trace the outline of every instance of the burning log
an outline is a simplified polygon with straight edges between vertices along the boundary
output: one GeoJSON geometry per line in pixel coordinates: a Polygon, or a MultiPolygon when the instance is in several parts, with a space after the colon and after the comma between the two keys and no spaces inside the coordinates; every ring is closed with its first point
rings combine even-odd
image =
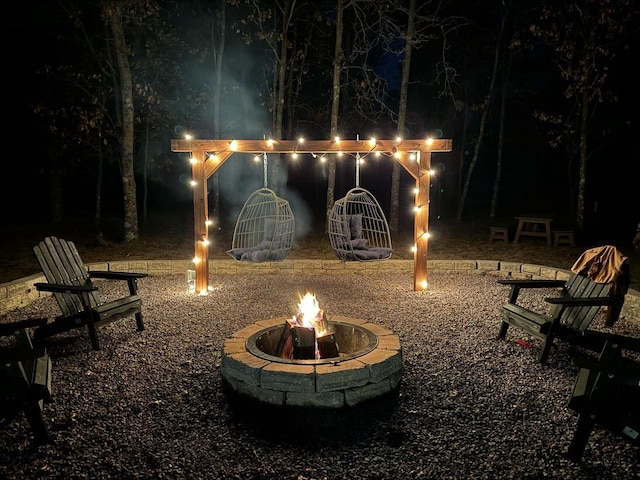
{"type": "Polygon", "coordinates": [[[331,358],[339,356],[338,347],[333,333],[331,333],[317,338],[317,342],[319,358],[331,358]]]}
{"type": "Polygon", "coordinates": [[[293,359],[316,359],[316,345],[315,328],[301,327],[295,326],[291,328],[291,334],[293,346],[293,359]]]}

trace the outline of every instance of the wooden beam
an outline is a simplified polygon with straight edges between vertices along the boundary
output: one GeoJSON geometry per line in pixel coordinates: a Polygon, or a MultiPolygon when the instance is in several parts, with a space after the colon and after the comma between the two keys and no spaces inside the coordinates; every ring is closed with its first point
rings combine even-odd
{"type": "Polygon", "coordinates": [[[207,179],[204,172],[205,156],[207,155],[202,151],[194,151],[192,157],[194,161],[192,163],[193,198],[194,214],[194,242],[195,256],[194,256],[196,276],[196,292],[202,294],[206,294],[208,290],[208,282],[209,270],[208,227],[207,223],[208,215],[207,186],[207,179]]]}
{"type": "Polygon", "coordinates": [[[375,144],[367,140],[341,140],[337,141],[323,140],[316,140],[300,142],[293,140],[227,140],[171,139],[171,149],[175,152],[184,152],[203,151],[216,154],[225,153],[313,153],[317,154],[346,152],[366,154],[370,152],[377,152],[391,154],[398,152],[415,152],[419,151],[440,152],[449,152],[452,148],[452,139],[409,139],[400,141],[392,140],[376,140],[375,144]]]}

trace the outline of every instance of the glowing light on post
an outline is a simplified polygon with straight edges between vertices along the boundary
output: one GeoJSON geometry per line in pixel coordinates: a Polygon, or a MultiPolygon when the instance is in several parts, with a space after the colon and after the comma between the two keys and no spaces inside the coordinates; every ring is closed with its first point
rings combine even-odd
{"type": "Polygon", "coordinates": [[[375,137],[371,137],[369,140],[369,143],[372,148],[373,148],[377,145],[377,141],[375,137]]]}
{"type": "Polygon", "coordinates": [[[196,265],[200,263],[201,259],[198,257],[193,257],[192,259],[192,263],[194,263],[196,265]]]}
{"type": "Polygon", "coordinates": [[[237,142],[234,140],[232,140],[229,144],[229,149],[232,151],[236,151],[238,146],[237,142]]]}
{"type": "Polygon", "coordinates": [[[185,134],[185,137],[184,138],[188,141],[189,141],[193,138],[191,134],[185,134]]]}
{"type": "Polygon", "coordinates": [[[433,141],[433,138],[429,137],[426,140],[426,145],[428,146],[432,145],[433,141]]]}
{"type": "Polygon", "coordinates": [[[306,141],[305,140],[303,137],[299,137],[298,139],[298,143],[301,144],[302,144],[306,141]]]}
{"type": "Polygon", "coordinates": [[[270,138],[270,139],[267,140],[267,143],[269,147],[272,147],[273,146],[275,142],[274,140],[270,138]]]}
{"type": "Polygon", "coordinates": [[[194,157],[190,157],[189,160],[190,163],[193,164],[197,163],[197,161],[194,157]]]}
{"type": "Polygon", "coordinates": [[[198,183],[194,180],[191,180],[190,183],[191,187],[195,187],[197,184],[198,183]]]}
{"type": "Polygon", "coordinates": [[[340,142],[341,138],[339,136],[335,136],[334,139],[334,141],[337,142],[335,143],[340,142]]]}
{"type": "Polygon", "coordinates": [[[208,227],[212,225],[214,223],[210,220],[208,218],[205,222],[205,225],[208,227]]]}

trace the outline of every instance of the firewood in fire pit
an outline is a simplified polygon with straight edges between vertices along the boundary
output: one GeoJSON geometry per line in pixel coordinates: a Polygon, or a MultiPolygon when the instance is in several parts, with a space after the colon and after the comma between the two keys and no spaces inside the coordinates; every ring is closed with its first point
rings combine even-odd
{"type": "Polygon", "coordinates": [[[331,333],[317,338],[317,343],[319,355],[321,359],[327,358],[338,357],[339,356],[338,347],[333,333],[331,333]]]}
{"type": "Polygon", "coordinates": [[[315,330],[312,328],[294,326],[290,329],[293,342],[293,359],[315,359],[316,353],[315,330]]]}

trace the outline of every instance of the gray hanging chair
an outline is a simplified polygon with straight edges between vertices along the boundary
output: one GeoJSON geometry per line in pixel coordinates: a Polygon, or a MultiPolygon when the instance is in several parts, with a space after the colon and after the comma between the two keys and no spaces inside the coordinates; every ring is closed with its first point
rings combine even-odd
{"type": "Polygon", "coordinates": [[[259,262],[284,260],[290,252],[295,232],[295,219],[289,204],[286,200],[278,197],[275,192],[267,188],[261,188],[251,194],[245,203],[237,219],[232,241],[232,248],[226,252],[235,259],[241,261],[259,262]]]}
{"type": "Polygon", "coordinates": [[[232,243],[232,248],[226,252],[238,261],[259,262],[284,260],[290,252],[295,232],[295,221],[293,213],[288,202],[277,196],[275,192],[267,187],[267,174],[268,168],[267,154],[263,153],[263,162],[264,187],[253,192],[244,204],[236,222],[232,243]]]}
{"type": "Polygon", "coordinates": [[[384,214],[378,202],[370,192],[360,187],[356,187],[347,192],[346,196],[335,202],[330,213],[328,227],[330,240],[332,248],[339,259],[345,261],[368,261],[385,260],[391,257],[393,252],[389,227],[384,214]]]}

